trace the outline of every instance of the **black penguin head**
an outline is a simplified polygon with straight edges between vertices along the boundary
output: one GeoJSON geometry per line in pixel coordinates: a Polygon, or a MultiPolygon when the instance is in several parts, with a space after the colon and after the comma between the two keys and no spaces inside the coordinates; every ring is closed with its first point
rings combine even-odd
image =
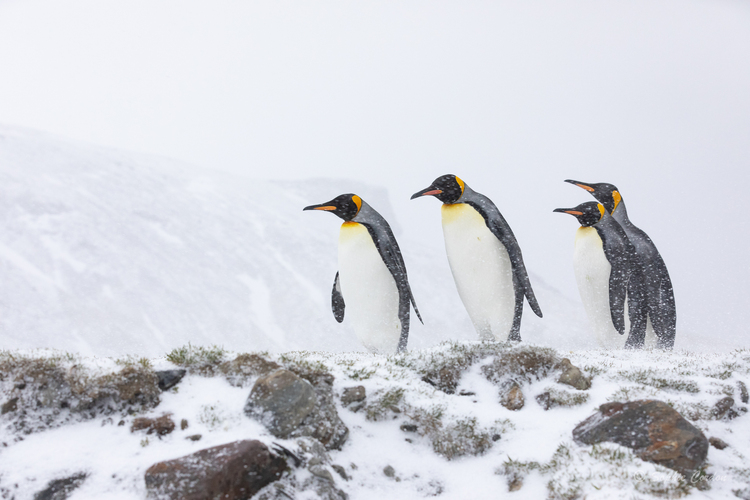
{"type": "Polygon", "coordinates": [[[434,196],[442,202],[449,204],[456,203],[461,197],[465,188],[465,183],[459,178],[452,174],[448,174],[439,177],[428,187],[418,192],[411,196],[411,200],[426,195],[434,196]]]}
{"type": "Polygon", "coordinates": [[[567,178],[566,182],[576,185],[591,193],[594,198],[601,203],[610,214],[614,212],[614,211],[622,200],[622,198],[616,186],[606,183],[595,183],[591,184],[573,180],[567,178]]]}
{"type": "Polygon", "coordinates": [[[317,210],[330,211],[345,221],[351,221],[358,213],[362,205],[362,201],[360,197],[351,193],[340,195],[328,202],[316,205],[307,206],[302,210],[317,210]]]}
{"type": "Polygon", "coordinates": [[[600,221],[606,212],[603,205],[593,201],[583,203],[573,208],[558,208],[553,211],[558,212],[567,213],[576,217],[581,226],[585,227],[589,227],[594,225],[600,221]]]}

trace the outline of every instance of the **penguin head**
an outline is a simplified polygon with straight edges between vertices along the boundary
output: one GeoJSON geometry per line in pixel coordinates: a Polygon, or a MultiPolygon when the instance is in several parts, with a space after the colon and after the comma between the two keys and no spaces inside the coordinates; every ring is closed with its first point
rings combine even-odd
{"type": "Polygon", "coordinates": [[[411,200],[426,195],[434,196],[443,203],[452,204],[457,202],[463,194],[465,187],[465,183],[459,178],[452,174],[448,174],[439,177],[428,187],[418,192],[411,196],[411,200]]]}
{"type": "Polygon", "coordinates": [[[358,214],[362,204],[362,199],[358,196],[351,193],[340,195],[328,202],[316,205],[311,205],[304,208],[303,211],[310,210],[319,210],[331,212],[345,221],[350,221],[358,214]]]}
{"type": "Polygon", "coordinates": [[[589,227],[594,225],[600,221],[605,215],[605,207],[601,204],[593,201],[583,203],[573,208],[558,208],[553,211],[558,212],[567,213],[576,217],[582,227],[589,227]]]}
{"type": "Polygon", "coordinates": [[[591,193],[594,198],[601,203],[611,215],[622,200],[622,198],[616,186],[606,183],[595,183],[591,184],[573,180],[567,178],[566,182],[576,185],[591,193]]]}

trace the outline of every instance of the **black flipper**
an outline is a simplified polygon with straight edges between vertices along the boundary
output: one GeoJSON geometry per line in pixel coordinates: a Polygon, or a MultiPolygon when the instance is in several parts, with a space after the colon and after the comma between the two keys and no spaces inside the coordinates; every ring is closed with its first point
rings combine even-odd
{"type": "Polygon", "coordinates": [[[634,266],[633,272],[631,273],[628,284],[628,314],[630,322],[630,329],[628,337],[625,344],[625,348],[636,349],[644,348],[648,316],[647,297],[643,273],[639,266],[634,266]]]}
{"type": "MultiPolygon", "coordinates": [[[[521,299],[525,296],[534,313],[541,318],[543,315],[532,288],[523,260],[521,249],[511,229],[500,212],[491,200],[485,196],[474,192],[471,199],[465,202],[478,211],[493,234],[504,246],[508,252],[512,266],[514,287],[516,294],[516,305],[514,319],[514,326],[510,333],[516,331],[516,324],[520,325],[521,313],[523,308],[518,306],[519,290],[521,299]]],[[[516,340],[520,340],[520,336],[516,340]]]]}
{"type": "Polygon", "coordinates": [[[341,289],[339,281],[339,273],[337,272],[335,276],[332,292],[332,310],[335,318],[337,322],[341,323],[343,321],[345,312],[345,303],[343,297],[341,293],[341,289]]]}

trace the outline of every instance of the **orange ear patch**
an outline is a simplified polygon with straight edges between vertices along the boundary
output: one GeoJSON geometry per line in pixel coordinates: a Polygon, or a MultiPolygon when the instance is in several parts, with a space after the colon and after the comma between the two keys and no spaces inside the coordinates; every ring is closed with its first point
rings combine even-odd
{"type": "Polygon", "coordinates": [[[605,209],[603,205],[601,204],[597,204],[597,208],[599,209],[600,215],[600,219],[604,216],[605,212],[605,209]]]}
{"type": "Polygon", "coordinates": [[[465,187],[465,183],[457,176],[455,176],[456,181],[460,187],[462,194],[463,194],[465,187]]]}
{"type": "Polygon", "coordinates": [[[352,197],[352,201],[356,204],[358,213],[362,205],[362,201],[360,197],[356,195],[353,195],[352,197]]]}

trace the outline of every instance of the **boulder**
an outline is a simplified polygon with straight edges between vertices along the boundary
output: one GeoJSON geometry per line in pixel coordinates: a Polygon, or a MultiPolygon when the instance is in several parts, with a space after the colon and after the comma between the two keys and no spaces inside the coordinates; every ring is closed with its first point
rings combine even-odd
{"type": "Polygon", "coordinates": [[[257,354],[250,354],[244,353],[237,356],[234,360],[224,362],[219,365],[218,370],[224,375],[231,385],[238,387],[243,387],[249,384],[249,381],[257,376],[266,375],[281,368],[280,365],[257,354]]]}
{"type": "Polygon", "coordinates": [[[288,439],[315,407],[316,403],[315,391],[310,383],[302,379],[291,371],[282,369],[258,379],[252,389],[244,410],[248,416],[259,417],[273,435],[282,439],[288,439]]]}
{"type": "Polygon", "coordinates": [[[576,442],[589,445],[606,441],[613,442],[632,449],[640,458],[672,469],[689,478],[705,464],[709,444],[705,435],[666,403],[655,400],[641,400],[623,403],[615,402],[602,405],[595,414],[582,422],[573,430],[573,437],[576,442]]]}
{"type": "Polygon", "coordinates": [[[328,449],[340,449],[348,437],[349,431],[338,415],[333,393],[333,376],[323,372],[310,372],[300,371],[299,375],[289,370],[281,369],[258,379],[252,390],[245,406],[245,413],[252,418],[259,418],[274,436],[283,439],[306,436],[316,439],[328,449]]]}
{"type": "Polygon", "coordinates": [[[341,398],[342,405],[347,405],[352,403],[363,402],[366,398],[366,393],[365,386],[359,386],[344,388],[341,398]]]}
{"type": "Polygon", "coordinates": [[[273,454],[262,442],[255,440],[243,440],[210,448],[179,458],[154,464],[144,474],[149,499],[180,500],[201,500],[217,498],[224,500],[244,500],[251,497],[265,486],[279,479],[287,466],[284,458],[273,454]]]}
{"type": "Polygon", "coordinates": [[[518,383],[514,382],[506,387],[501,393],[500,402],[502,406],[512,411],[517,411],[523,408],[525,404],[525,400],[522,389],[518,383]]]}

